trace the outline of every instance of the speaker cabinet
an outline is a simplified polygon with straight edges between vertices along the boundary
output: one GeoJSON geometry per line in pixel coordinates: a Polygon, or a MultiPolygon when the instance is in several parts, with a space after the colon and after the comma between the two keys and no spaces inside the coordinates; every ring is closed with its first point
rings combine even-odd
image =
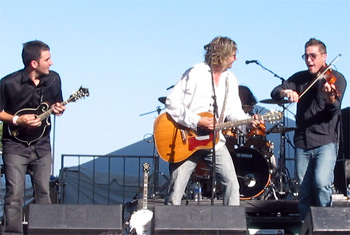
{"type": "Polygon", "coordinates": [[[310,210],[307,216],[301,229],[301,234],[350,234],[350,207],[310,207],[310,210]]]}
{"type": "Polygon", "coordinates": [[[350,125],[350,120],[349,116],[350,112],[350,108],[348,107],[346,108],[341,110],[342,119],[341,120],[341,130],[339,150],[338,156],[334,171],[334,185],[337,190],[345,195],[346,195],[346,187],[350,182],[350,170],[349,166],[350,160],[350,155],[349,151],[350,145],[349,137],[350,125]]]}
{"type": "Polygon", "coordinates": [[[122,234],[122,209],[121,205],[76,205],[54,204],[43,205],[31,204],[29,209],[28,230],[28,234],[122,234]]]}
{"type": "Polygon", "coordinates": [[[193,205],[191,206],[155,206],[154,211],[154,234],[247,234],[247,227],[244,207],[236,206],[209,206],[193,205]]]}

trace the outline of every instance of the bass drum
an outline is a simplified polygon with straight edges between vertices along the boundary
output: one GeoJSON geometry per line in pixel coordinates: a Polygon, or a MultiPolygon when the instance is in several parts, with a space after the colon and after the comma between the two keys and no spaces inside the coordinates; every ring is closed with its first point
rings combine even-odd
{"type": "Polygon", "coordinates": [[[248,147],[240,147],[231,152],[237,175],[240,187],[240,200],[247,200],[256,198],[261,195],[269,184],[271,179],[271,173],[268,162],[262,154],[256,150],[248,147]]]}

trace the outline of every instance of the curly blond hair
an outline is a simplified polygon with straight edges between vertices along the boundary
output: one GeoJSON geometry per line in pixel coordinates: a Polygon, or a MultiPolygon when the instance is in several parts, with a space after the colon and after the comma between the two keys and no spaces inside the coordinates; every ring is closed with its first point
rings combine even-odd
{"type": "Polygon", "coordinates": [[[231,39],[227,37],[223,37],[219,36],[215,38],[210,42],[210,43],[204,46],[205,51],[205,61],[210,67],[214,66],[225,67],[228,59],[236,50],[237,52],[237,44],[231,39]]]}

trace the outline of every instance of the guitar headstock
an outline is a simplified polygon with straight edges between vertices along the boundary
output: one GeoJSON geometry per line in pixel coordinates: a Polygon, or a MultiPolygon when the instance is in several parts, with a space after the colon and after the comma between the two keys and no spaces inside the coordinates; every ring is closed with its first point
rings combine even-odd
{"type": "Polygon", "coordinates": [[[282,119],[283,117],[283,113],[279,111],[271,111],[267,113],[266,112],[263,116],[262,114],[262,118],[265,122],[266,121],[270,123],[273,123],[277,121],[282,119]]]}
{"type": "Polygon", "coordinates": [[[144,162],[146,163],[143,163],[143,172],[145,173],[149,173],[150,169],[150,164],[148,162],[144,162]]]}
{"type": "Polygon", "coordinates": [[[89,92],[88,88],[85,88],[81,86],[78,91],[77,91],[74,93],[69,97],[69,101],[75,102],[76,101],[81,98],[84,98],[89,96],[89,92]]]}

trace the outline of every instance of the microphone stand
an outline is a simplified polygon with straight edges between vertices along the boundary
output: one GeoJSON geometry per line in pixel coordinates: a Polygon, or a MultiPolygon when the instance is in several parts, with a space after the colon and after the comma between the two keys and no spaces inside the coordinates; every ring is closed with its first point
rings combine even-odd
{"type": "Polygon", "coordinates": [[[279,76],[280,75],[275,74],[274,72],[269,69],[268,69],[262,65],[259,61],[254,61],[254,63],[255,63],[261,67],[263,69],[273,74],[275,78],[276,77],[279,78],[282,82],[282,83],[286,80],[284,78],[279,76]]]}
{"type": "MultiPolygon", "coordinates": [[[[288,182],[289,181],[288,176],[286,173],[285,162],[286,157],[285,156],[286,150],[285,152],[286,137],[285,132],[284,130],[286,121],[285,120],[285,113],[288,108],[289,104],[286,108],[282,103],[283,112],[283,116],[282,123],[278,124],[278,127],[280,127],[280,153],[279,164],[279,168],[277,172],[276,178],[278,178],[279,188],[278,192],[280,196],[286,194],[284,182],[288,182]]],[[[282,84],[285,80],[285,79],[277,75],[277,74],[263,66],[258,60],[254,62],[258,65],[263,69],[271,73],[276,77],[280,79],[282,84]]]]}
{"type": "Polygon", "coordinates": [[[215,149],[216,139],[217,132],[215,131],[216,127],[216,120],[215,116],[218,116],[218,111],[215,88],[214,80],[213,76],[213,72],[211,71],[212,84],[213,92],[213,102],[214,100],[213,106],[214,110],[213,127],[213,131],[212,146],[213,144],[212,151],[212,180],[211,199],[211,205],[214,206],[214,202],[216,190],[216,153],[215,149]]]}

